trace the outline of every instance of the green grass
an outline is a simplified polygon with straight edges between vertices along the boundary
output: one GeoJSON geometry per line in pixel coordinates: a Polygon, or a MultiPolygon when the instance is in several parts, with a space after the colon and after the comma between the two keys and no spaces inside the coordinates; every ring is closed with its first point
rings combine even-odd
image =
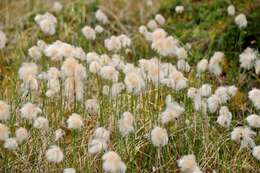
{"type": "MultiPolygon", "coordinates": [[[[102,155],[92,156],[88,154],[88,140],[97,126],[101,125],[111,131],[111,138],[108,149],[116,151],[127,165],[127,172],[136,172],[148,173],[152,172],[152,167],[158,165],[158,152],[161,158],[158,172],[180,172],[176,162],[184,154],[194,154],[201,169],[205,172],[234,172],[239,173],[260,172],[260,163],[246,150],[240,150],[238,145],[230,140],[230,131],[240,123],[246,124],[244,119],[254,110],[247,97],[247,93],[250,88],[260,86],[259,76],[255,76],[253,71],[242,72],[239,68],[238,55],[248,46],[259,49],[260,45],[259,21],[260,15],[260,7],[258,2],[239,0],[234,2],[237,11],[245,13],[249,22],[245,30],[239,31],[233,22],[233,18],[226,15],[226,8],[230,2],[226,0],[200,1],[191,0],[179,1],[167,0],[155,5],[152,9],[144,8],[145,18],[142,24],[139,17],[139,11],[145,2],[141,1],[124,2],[123,0],[114,0],[107,4],[107,10],[119,17],[116,21],[111,14],[112,22],[106,27],[107,31],[97,38],[96,43],[89,43],[81,33],[81,29],[85,24],[94,26],[97,22],[94,17],[94,13],[101,5],[105,6],[106,2],[99,2],[88,5],[82,0],[77,0],[67,4],[62,12],[54,14],[59,22],[55,36],[45,36],[39,29],[33,19],[36,14],[47,11],[48,5],[35,1],[36,5],[31,9],[21,12],[22,19],[7,25],[4,29],[9,39],[7,47],[0,51],[0,100],[5,100],[11,105],[12,117],[6,124],[10,128],[13,135],[17,127],[26,126],[32,136],[14,152],[4,149],[1,142],[0,147],[0,172],[60,172],[67,167],[73,167],[79,172],[102,172],[102,155]],[[20,86],[21,82],[18,78],[17,73],[20,66],[23,62],[31,61],[27,54],[27,49],[36,44],[38,38],[50,43],[58,39],[83,48],[85,52],[95,51],[99,53],[107,53],[111,55],[103,46],[103,40],[113,34],[120,34],[126,30],[130,35],[133,41],[132,53],[128,54],[122,53],[127,62],[137,63],[137,59],[150,58],[157,55],[138,32],[138,27],[156,14],[158,12],[165,16],[167,22],[164,28],[171,35],[175,35],[184,43],[190,42],[193,46],[189,52],[189,63],[193,68],[201,58],[210,58],[215,51],[225,51],[224,75],[219,79],[208,74],[200,79],[196,78],[194,69],[189,73],[184,75],[189,79],[189,86],[199,87],[204,83],[210,83],[215,88],[220,85],[230,85],[235,84],[239,89],[238,94],[227,104],[233,115],[232,126],[225,130],[216,124],[217,115],[202,116],[199,112],[194,111],[191,100],[186,97],[187,89],[177,92],[165,87],[160,88],[160,98],[157,98],[157,87],[152,86],[141,95],[135,97],[125,92],[112,101],[104,95],[98,98],[102,107],[102,114],[91,116],[84,110],[84,105],[78,101],[76,111],[73,107],[63,108],[64,102],[62,98],[63,93],[55,98],[50,99],[45,97],[46,86],[45,82],[40,82],[40,89],[32,95],[31,101],[39,105],[43,111],[43,115],[49,120],[50,129],[48,134],[44,136],[37,130],[20,118],[19,109],[29,98],[21,99],[20,86]],[[158,151],[151,143],[146,137],[153,127],[159,124],[159,114],[165,107],[164,99],[170,93],[177,102],[185,105],[185,113],[177,122],[166,126],[169,137],[169,144],[158,151]],[[123,112],[134,110],[135,122],[135,132],[126,141],[119,133],[116,124],[123,112]],[[71,131],[66,128],[66,121],[69,115],[75,111],[83,117],[85,125],[83,129],[78,132],[76,140],[76,153],[73,153],[73,140],[71,131]],[[58,164],[49,164],[45,158],[45,149],[52,144],[58,144],[62,149],[65,156],[64,161],[58,164]],[[67,131],[64,139],[56,143],[54,141],[53,133],[58,127],[67,131]],[[176,4],[185,4],[185,12],[178,16],[174,11],[176,4]],[[119,12],[123,11],[123,15],[119,12]]],[[[85,98],[91,98],[101,92],[101,78],[90,74],[85,84],[85,98]]],[[[40,70],[46,70],[52,66],[60,67],[61,64],[50,62],[45,56],[38,63],[40,70]]],[[[166,58],[162,61],[177,63],[172,59],[166,58]]],[[[260,144],[259,134],[255,140],[256,144],[260,144]]],[[[102,85],[111,83],[107,81],[102,81],[102,85]]],[[[2,17],[1,22],[6,21],[2,17]]]]}

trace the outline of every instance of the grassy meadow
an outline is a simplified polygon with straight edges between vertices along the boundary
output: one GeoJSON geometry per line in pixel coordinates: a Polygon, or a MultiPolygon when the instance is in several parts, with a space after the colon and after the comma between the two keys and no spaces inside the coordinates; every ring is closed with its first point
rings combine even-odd
{"type": "MultiPolygon", "coordinates": [[[[0,0],[0,29],[5,33],[7,40],[5,47],[0,50],[0,99],[9,105],[10,114],[8,120],[1,120],[1,112],[4,108],[0,108],[0,123],[9,128],[9,138],[16,137],[16,130],[21,127],[25,128],[29,134],[26,139],[13,149],[4,146],[6,141],[1,140],[1,127],[0,131],[0,172],[62,172],[66,168],[74,168],[76,172],[100,173],[104,172],[119,173],[121,170],[109,171],[104,168],[105,159],[101,157],[108,151],[115,151],[126,166],[126,170],[120,172],[144,173],[159,172],[163,173],[196,172],[191,170],[183,170],[178,161],[182,156],[192,154],[196,157],[196,164],[200,171],[206,173],[255,173],[260,172],[260,161],[252,155],[252,145],[246,142],[253,140],[255,146],[260,145],[260,127],[249,127],[255,134],[251,136],[241,134],[246,147],[241,147],[240,143],[231,139],[231,134],[234,128],[250,126],[247,117],[252,114],[260,115],[260,110],[250,98],[248,92],[255,88],[260,89],[260,75],[256,73],[253,67],[249,69],[241,68],[240,55],[248,46],[257,51],[260,47],[260,1],[256,0],[160,0],[156,1],[136,0],[60,0],[63,8],[59,10],[53,10],[53,0],[0,0]],[[185,61],[189,64],[190,68],[186,70],[178,70],[182,75],[173,78],[177,80],[183,77],[187,80],[187,86],[179,89],[160,83],[158,77],[169,64],[176,66],[179,60],[175,55],[161,55],[144,36],[139,30],[141,25],[147,25],[148,21],[155,18],[156,14],[161,14],[165,19],[165,23],[158,26],[179,42],[178,46],[183,48],[188,52],[185,61]],[[28,50],[37,44],[37,40],[43,40],[48,46],[58,40],[80,48],[85,52],[84,58],[75,58],[79,66],[86,71],[78,71],[74,77],[67,75],[71,71],[66,71],[64,63],[68,57],[55,61],[43,50],[39,59],[29,56],[28,50]],[[187,93],[191,87],[199,88],[204,84],[209,84],[213,93],[221,86],[236,86],[236,93],[212,112],[207,109],[207,97],[198,97],[206,102],[206,113],[193,107],[195,103],[187,93]],[[219,63],[221,68],[221,75],[216,75],[207,70],[198,76],[197,64],[203,59],[210,60],[218,50],[223,52],[224,56],[219,63]],[[43,14],[48,11],[57,19],[55,34],[45,34],[34,19],[37,14],[43,14]],[[100,152],[93,154],[89,152],[90,142],[97,127],[103,127],[109,131],[109,139],[103,144],[100,152]],[[184,109],[179,117],[168,123],[162,123],[162,112],[167,111],[169,103],[166,99],[168,95],[184,109]],[[52,67],[56,67],[62,74],[56,80],[59,84],[58,90],[52,97],[45,95],[50,86],[49,80],[38,76],[43,72],[47,72],[52,67]],[[115,51],[109,50],[103,40],[123,34],[131,39],[130,45],[115,51]],[[96,52],[100,57],[105,54],[109,57],[102,60],[101,66],[101,70],[96,73],[90,72],[91,64],[87,59],[89,52],[96,52]],[[131,112],[134,118],[130,133],[124,136],[121,132],[119,122],[125,112],[131,112]],[[232,114],[232,120],[227,128],[217,124],[219,112],[221,106],[226,106],[232,114]],[[154,143],[151,131],[158,126],[166,130],[168,139],[158,147],[154,143]],[[131,73],[136,74],[132,68],[142,73],[128,81],[134,85],[142,79],[144,83],[140,92],[131,92],[125,77],[131,73]],[[87,25],[94,28],[99,24],[105,30],[101,33],[96,33],[95,39],[87,39],[82,32],[82,28],[87,25]],[[154,80],[144,75],[142,69],[150,65],[140,66],[140,59],[149,60],[155,58],[154,62],[159,64],[152,67],[154,80]],[[58,146],[63,154],[61,161],[50,161],[46,155],[46,151],[53,145],[58,146]],[[23,115],[21,108],[28,102],[32,103],[40,109],[37,115],[29,120],[25,118],[32,112],[28,111],[23,115]],[[102,66],[114,66],[108,65],[116,53],[123,64],[117,64],[115,72],[110,74],[106,71],[102,74],[102,66]],[[37,73],[35,78],[31,76],[30,65],[25,68],[25,75],[29,75],[29,84],[25,84],[28,78],[21,75],[22,64],[31,62],[37,65],[37,73]],[[80,128],[70,128],[68,120],[74,112],[80,115],[80,128]],[[247,21],[247,26],[240,29],[234,21],[235,17],[241,13],[245,14],[247,21]],[[108,23],[102,24],[95,16],[95,12],[100,9],[108,16],[108,23]],[[118,94],[113,94],[112,85],[121,82],[122,88],[118,94]],[[94,98],[97,102],[96,111],[91,109],[86,101],[94,98]],[[228,15],[227,8],[232,3],[237,11],[233,17],[228,15]],[[185,8],[183,12],[177,13],[176,8],[179,4],[185,8]],[[45,121],[39,121],[38,127],[35,122],[39,116],[44,117],[45,121]],[[57,129],[61,129],[63,136],[57,139],[57,129]],[[71,86],[66,86],[67,79],[75,80],[71,86]],[[66,87],[72,87],[73,93],[66,94],[66,87]],[[77,91],[78,85],[82,95],[80,100],[77,91]],[[109,78],[117,73],[117,81],[109,78]],[[36,87],[32,87],[32,80],[37,83],[36,87]],[[81,74],[86,72],[86,76],[81,74]]],[[[67,64],[68,69],[74,65],[67,64]]],[[[260,59],[258,52],[256,59],[260,59]]]]}

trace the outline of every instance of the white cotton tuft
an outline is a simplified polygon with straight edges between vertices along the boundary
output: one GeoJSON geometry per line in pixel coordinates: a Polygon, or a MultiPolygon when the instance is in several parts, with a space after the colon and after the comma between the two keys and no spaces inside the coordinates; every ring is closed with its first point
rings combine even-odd
{"type": "Polygon", "coordinates": [[[185,110],[185,109],[176,102],[174,101],[170,101],[171,99],[172,98],[167,96],[166,101],[166,108],[164,112],[162,112],[160,118],[162,123],[165,124],[169,123],[170,122],[174,122],[178,120],[181,115],[182,115],[185,110]]]}
{"type": "Polygon", "coordinates": [[[98,114],[99,106],[98,100],[95,98],[91,99],[86,100],[85,105],[85,107],[87,111],[90,115],[96,115],[98,114]]]}
{"type": "Polygon", "coordinates": [[[228,108],[229,107],[223,106],[220,108],[218,119],[217,117],[217,123],[223,127],[227,128],[228,126],[229,128],[232,119],[232,115],[228,108]]]}
{"type": "Polygon", "coordinates": [[[190,64],[189,66],[188,62],[184,61],[186,60],[181,59],[179,60],[178,60],[177,64],[178,70],[185,72],[189,72],[190,70],[190,64]]]}
{"type": "Polygon", "coordinates": [[[99,10],[96,11],[95,16],[97,20],[103,24],[104,24],[108,23],[108,19],[106,15],[103,11],[99,9],[99,10]]]}
{"type": "Polygon", "coordinates": [[[256,135],[256,133],[249,128],[247,127],[236,127],[236,129],[235,127],[231,133],[231,140],[236,141],[234,142],[239,143],[241,148],[245,148],[247,147],[251,148],[255,146],[254,140],[251,138],[254,138],[256,135]]]}
{"type": "Polygon", "coordinates": [[[83,121],[80,115],[76,113],[72,113],[67,120],[68,128],[70,129],[74,129],[72,130],[77,129],[81,129],[84,125],[83,121]]]}
{"type": "Polygon", "coordinates": [[[228,15],[230,16],[234,16],[235,14],[235,9],[234,5],[229,5],[227,9],[228,15]]]}
{"type": "Polygon", "coordinates": [[[257,57],[257,51],[249,47],[247,47],[239,56],[240,67],[245,69],[248,70],[252,68],[253,66],[254,68],[255,61],[257,57]]]}
{"type": "Polygon", "coordinates": [[[5,121],[9,119],[11,114],[10,111],[10,105],[9,105],[5,102],[0,100],[0,121],[5,121]]]}
{"type": "Polygon", "coordinates": [[[34,128],[36,128],[46,132],[47,130],[48,132],[49,126],[49,122],[45,117],[39,116],[41,117],[38,117],[35,119],[33,124],[34,128]]]}
{"type": "Polygon", "coordinates": [[[180,167],[181,171],[187,173],[201,173],[201,172],[196,162],[196,159],[194,155],[184,155],[186,156],[182,156],[179,160],[177,160],[178,167],[180,167]]]}
{"type": "Polygon", "coordinates": [[[214,94],[215,95],[210,96],[207,100],[207,103],[209,111],[212,113],[216,112],[220,105],[221,104],[221,100],[219,96],[214,94]]]}
{"type": "Polygon", "coordinates": [[[211,86],[210,84],[203,84],[199,89],[199,91],[198,91],[200,95],[200,96],[205,97],[206,97],[210,96],[212,91],[211,86]]]}
{"type": "Polygon", "coordinates": [[[249,126],[255,128],[260,128],[260,116],[255,114],[251,114],[253,115],[249,115],[246,119],[249,126]]]}
{"type": "Polygon", "coordinates": [[[31,121],[32,120],[36,118],[38,114],[42,113],[42,110],[40,108],[33,104],[29,102],[25,104],[24,104],[20,110],[21,113],[21,117],[31,121]]]}
{"type": "Polygon", "coordinates": [[[207,59],[203,59],[199,61],[196,67],[197,73],[200,74],[206,72],[206,71],[208,68],[208,60],[207,59]]]}
{"type": "Polygon", "coordinates": [[[168,144],[168,135],[166,129],[160,128],[162,127],[155,127],[151,132],[151,138],[152,144],[156,147],[162,147],[168,144]]]}
{"type": "Polygon", "coordinates": [[[105,172],[114,173],[125,173],[127,168],[126,167],[126,166],[117,153],[113,151],[110,151],[106,153],[102,156],[103,164],[103,168],[105,172]]]}
{"type": "Polygon", "coordinates": [[[5,125],[0,123],[0,141],[4,141],[8,138],[10,133],[9,128],[5,125]]]}
{"type": "Polygon", "coordinates": [[[93,28],[89,26],[86,26],[81,29],[83,30],[81,30],[86,39],[91,40],[95,40],[96,38],[96,32],[93,28]]]}
{"type": "Polygon", "coordinates": [[[213,56],[211,58],[209,62],[208,68],[210,73],[211,73],[217,76],[221,75],[222,71],[222,68],[220,63],[223,61],[224,57],[224,53],[222,52],[215,52],[213,56]]]}
{"type": "Polygon", "coordinates": [[[65,168],[63,171],[63,173],[76,173],[76,170],[73,168],[65,168]]]}
{"type": "Polygon", "coordinates": [[[98,25],[96,25],[94,29],[97,33],[101,33],[105,30],[104,29],[102,26],[98,25]]]}
{"type": "Polygon", "coordinates": [[[5,148],[9,150],[15,150],[18,146],[18,144],[15,138],[9,138],[5,140],[4,147],[5,148]]]}
{"type": "Polygon", "coordinates": [[[260,146],[255,146],[253,149],[252,153],[255,158],[260,161],[260,146]]]}
{"type": "Polygon", "coordinates": [[[161,14],[157,14],[155,17],[156,22],[161,25],[163,25],[165,23],[165,19],[161,14]]]}
{"type": "Polygon", "coordinates": [[[121,118],[118,122],[118,127],[120,132],[123,137],[124,135],[124,137],[128,135],[134,131],[134,119],[133,115],[129,112],[124,112],[121,118]]]}
{"type": "Polygon", "coordinates": [[[103,66],[100,70],[100,72],[99,73],[102,78],[108,80],[115,82],[117,82],[118,81],[119,73],[113,66],[103,66]]]}
{"type": "Polygon", "coordinates": [[[156,21],[154,20],[150,20],[149,22],[148,20],[147,26],[149,29],[153,31],[154,30],[159,27],[158,26],[158,25],[156,21]]]}
{"type": "Polygon", "coordinates": [[[52,145],[46,152],[46,157],[49,162],[58,163],[59,163],[63,160],[64,156],[63,153],[59,147],[55,145],[52,145]]]}
{"type": "Polygon", "coordinates": [[[50,13],[46,12],[46,13],[41,15],[41,14],[36,15],[34,19],[35,21],[43,32],[48,35],[54,35],[56,31],[56,29],[57,19],[50,13]]]}
{"type": "Polygon", "coordinates": [[[53,4],[52,10],[55,12],[59,12],[63,9],[63,5],[58,1],[55,1],[53,4]]]}
{"type": "Polygon", "coordinates": [[[179,14],[183,13],[184,9],[184,6],[176,6],[175,8],[175,12],[179,14]]]}
{"type": "Polygon", "coordinates": [[[245,15],[246,14],[242,14],[242,13],[238,15],[235,17],[235,22],[237,26],[241,29],[246,27],[247,25],[247,19],[245,15]]]}
{"type": "Polygon", "coordinates": [[[55,130],[54,134],[55,132],[55,141],[57,141],[62,138],[65,134],[65,131],[64,130],[59,128],[60,129],[55,130]]]}
{"type": "Polygon", "coordinates": [[[32,46],[28,51],[29,56],[33,59],[35,60],[39,60],[41,58],[42,54],[41,49],[40,48],[36,46],[32,46]]]}
{"type": "Polygon", "coordinates": [[[257,89],[256,88],[252,89],[250,92],[249,90],[248,96],[251,101],[256,108],[256,109],[260,109],[260,89],[257,89]]]}
{"type": "Polygon", "coordinates": [[[22,127],[21,127],[17,129],[16,130],[15,134],[16,138],[16,141],[19,143],[21,143],[27,139],[28,139],[29,135],[27,129],[26,129],[22,127]]]}

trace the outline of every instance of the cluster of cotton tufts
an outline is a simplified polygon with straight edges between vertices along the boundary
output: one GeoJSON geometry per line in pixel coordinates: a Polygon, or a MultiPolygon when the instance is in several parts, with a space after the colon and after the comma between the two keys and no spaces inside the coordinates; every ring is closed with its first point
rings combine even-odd
{"type": "Polygon", "coordinates": [[[105,48],[106,46],[107,50],[112,51],[118,51],[123,48],[127,48],[131,46],[131,42],[132,42],[130,38],[127,36],[123,34],[122,34],[118,36],[111,36],[111,37],[104,40],[105,48]]]}
{"type": "Polygon", "coordinates": [[[15,150],[18,146],[18,144],[15,138],[8,138],[5,140],[4,147],[5,148],[9,150],[15,150]]]}
{"type": "Polygon", "coordinates": [[[239,143],[241,148],[252,148],[256,145],[255,144],[252,138],[254,138],[255,135],[256,137],[256,133],[249,128],[247,127],[236,127],[236,129],[235,127],[231,133],[231,140],[235,141],[235,142],[239,143]]]}
{"type": "Polygon", "coordinates": [[[20,67],[18,72],[19,76],[19,77],[22,81],[21,88],[24,94],[22,95],[25,95],[30,91],[39,89],[38,88],[38,83],[37,78],[38,68],[36,64],[34,63],[23,63],[21,67],[20,67]]]}
{"type": "Polygon", "coordinates": [[[21,127],[17,129],[16,130],[15,132],[16,140],[19,144],[28,139],[29,135],[28,131],[26,131],[28,130],[22,127],[21,127]]]}
{"type": "Polygon", "coordinates": [[[234,5],[229,5],[227,9],[228,15],[230,16],[234,16],[235,14],[235,9],[234,5]]]}
{"type": "Polygon", "coordinates": [[[165,64],[164,63],[163,71],[165,71],[166,76],[162,79],[161,80],[161,84],[173,89],[177,91],[181,90],[187,87],[188,85],[188,79],[179,71],[171,64],[167,64],[169,63],[165,64]]]}
{"type": "Polygon", "coordinates": [[[70,57],[76,58],[80,60],[85,60],[86,58],[86,57],[85,53],[81,47],[77,47],[61,41],[59,40],[58,40],[54,42],[54,43],[46,45],[43,48],[43,53],[53,61],[59,61],[63,59],[64,58],[72,58],[70,57]]]}
{"type": "Polygon", "coordinates": [[[155,127],[151,132],[151,138],[152,144],[156,147],[162,147],[167,145],[168,143],[168,134],[166,129],[159,127],[155,127]]]}
{"type": "Polygon", "coordinates": [[[88,146],[88,152],[91,154],[95,154],[99,153],[103,151],[106,151],[108,147],[108,144],[107,144],[109,141],[110,136],[110,132],[104,128],[102,127],[98,127],[100,128],[97,128],[89,141],[88,146]]]}
{"type": "Polygon", "coordinates": [[[95,16],[97,20],[103,24],[109,23],[108,22],[108,18],[105,13],[101,10],[100,9],[96,11],[95,16]]]}
{"type": "Polygon", "coordinates": [[[59,163],[64,159],[64,155],[60,148],[58,146],[54,145],[52,145],[46,152],[46,154],[45,154],[48,161],[51,162],[55,163],[59,163]]]}
{"type": "Polygon", "coordinates": [[[187,96],[193,101],[194,109],[203,113],[203,115],[206,115],[207,111],[207,97],[210,96],[211,92],[211,85],[207,84],[203,84],[199,89],[192,87],[188,89],[187,96]]]}
{"type": "Polygon", "coordinates": [[[168,124],[166,123],[177,121],[181,115],[182,115],[185,110],[185,109],[176,102],[171,100],[173,99],[172,98],[169,94],[166,98],[166,107],[165,111],[162,112],[160,117],[162,124],[168,124]]]}
{"type": "Polygon", "coordinates": [[[253,128],[260,128],[260,116],[255,114],[251,114],[253,115],[249,115],[246,119],[249,126],[253,128]]]}
{"type": "Polygon", "coordinates": [[[103,164],[103,169],[105,172],[112,173],[125,173],[127,168],[126,167],[125,163],[122,161],[120,157],[116,152],[112,151],[109,151],[102,156],[103,164]]]}
{"type": "Polygon", "coordinates": [[[33,124],[34,128],[41,130],[43,132],[47,132],[49,128],[49,123],[48,119],[47,119],[44,117],[40,116],[35,119],[33,124]]]}
{"type": "Polygon", "coordinates": [[[260,161],[260,144],[259,146],[255,146],[253,149],[252,154],[256,159],[260,161]]]}
{"type": "Polygon", "coordinates": [[[220,86],[215,90],[214,94],[210,96],[207,100],[208,108],[209,112],[212,113],[216,112],[219,107],[223,104],[227,103],[231,98],[235,96],[237,91],[237,87],[233,86],[220,86]]]}
{"type": "Polygon", "coordinates": [[[185,72],[189,72],[190,70],[190,66],[185,60],[181,59],[179,60],[178,60],[177,64],[177,68],[181,71],[185,72]]]}
{"type": "Polygon", "coordinates": [[[8,138],[10,133],[9,128],[5,125],[0,123],[0,141],[4,141],[8,138]]]}
{"type": "Polygon", "coordinates": [[[125,84],[121,82],[117,82],[119,83],[113,83],[113,85],[111,87],[107,85],[104,85],[103,88],[102,93],[107,96],[111,98],[112,99],[116,99],[119,94],[124,90],[125,90],[125,84]]]}
{"type": "Polygon", "coordinates": [[[167,34],[163,29],[159,28],[157,29],[155,29],[152,34],[152,41],[151,48],[157,52],[162,56],[170,56],[177,55],[177,50],[179,49],[178,40],[171,36],[167,36],[167,34]]]}
{"type": "Polygon", "coordinates": [[[112,88],[111,86],[110,92],[112,99],[117,97],[124,89],[125,91],[125,84],[121,82],[117,82],[119,83],[113,83],[112,88]]]}
{"type": "Polygon", "coordinates": [[[41,58],[42,54],[42,53],[41,49],[37,46],[33,46],[28,50],[28,54],[32,59],[37,60],[39,60],[41,58]]]}
{"type": "Polygon", "coordinates": [[[77,101],[82,101],[84,92],[84,81],[87,77],[86,68],[75,59],[73,58],[67,58],[63,63],[61,69],[61,71],[63,75],[65,78],[64,86],[65,88],[65,95],[68,99],[69,104],[70,103],[73,101],[75,96],[77,101]]]}
{"type": "Polygon", "coordinates": [[[251,101],[255,107],[255,108],[259,110],[260,108],[260,89],[257,89],[256,88],[252,89],[252,90],[248,92],[248,96],[251,101]]]}
{"type": "Polygon", "coordinates": [[[52,97],[59,93],[60,89],[60,80],[59,80],[61,76],[61,72],[55,67],[50,67],[46,74],[42,77],[48,81],[47,84],[48,89],[45,94],[48,97],[52,97]]]}
{"type": "Polygon", "coordinates": [[[43,32],[48,35],[54,35],[56,30],[57,19],[52,14],[48,12],[45,12],[47,13],[41,15],[41,14],[36,15],[34,19],[35,21],[43,32]]]}
{"type": "Polygon", "coordinates": [[[21,117],[26,119],[30,121],[34,120],[36,118],[38,114],[42,113],[42,110],[34,104],[33,104],[29,102],[25,104],[21,107],[20,111],[21,113],[21,117]]]}
{"type": "Polygon", "coordinates": [[[242,13],[238,15],[235,17],[235,24],[241,29],[247,27],[247,19],[245,15],[246,14],[242,14],[242,13]]]}
{"type": "Polygon", "coordinates": [[[224,53],[222,52],[215,52],[213,56],[211,58],[209,62],[208,67],[209,72],[217,76],[221,75],[222,71],[221,62],[223,61],[224,57],[224,53]]]}
{"type": "Polygon", "coordinates": [[[6,36],[4,32],[0,30],[0,49],[3,49],[5,47],[7,40],[6,36]]]}
{"type": "Polygon", "coordinates": [[[5,102],[1,100],[0,101],[0,121],[5,121],[9,119],[10,117],[10,105],[9,105],[5,102]]]}
{"type": "Polygon", "coordinates": [[[132,113],[128,112],[124,112],[121,118],[118,122],[118,127],[120,132],[123,137],[127,136],[131,133],[134,132],[134,115],[133,117],[132,113]]]}
{"type": "Polygon", "coordinates": [[[232,114],[229,110],[228,107],[224,106],[222,106],[219,111],[219,115],[217,119],[217,123],[223,127],[227,128],[228,126],[229,128],[232,118],[232,114]]]}
{"type": "Polygon", "coordinates": [[[181,6],[176,6],[175,8],[175,12],[179,14],[183,13],[184,9],[184,6],[179,5],[181,6]]]}
{"type": "Polygon", "coordinates": [[[246,70],[250,70],[251,68],[255,67],[255,70],[256,74],[260,74],[260,69],[259,71],[260,65],[259,67],[260,59],[258,59],[258,51],[253,49],[249,47],[248,47],[239,55],[240,67],[246,69],[246,70]]]}
{"type": "Polygon", "coordinates": [[[68,128],[74,130],[81,129],[84,125],[83,121],[80,115],[76,113],[72,113],[67,120],[68,128]]]}
{"type": "Polygon", "coordinates": [[[139,66],[141,70],[143,75],[147,81],[151,81],[153,84],[158,85],[160,83],[160,79],[163,79],[165,77],[165,73],[163,71],[162,67],[162,63],[157,58],[153,58],[151,59],[143,59],[139,60],[139,66]]]}
{"type": "Polygon", "coordinates": [[[196,161],[196,159],[194,155],[184,155],[186,156],[182,156],[179,160],[177,160],[178,167],[180,167],[180,170],[185,173],[201,173],[200,169],[197,164],[196,161]]]}
{"type": "Polygon", "coordinates": [[[106,80],[109,80],[113,82],[117,82],[119,77],[119,72],[114,68],[116,67],[110,66],[106,65],[108,66],[104,66],[101,68],[99,73],[102,78],[106,80]]]}
{"type": "Polygon", "coordinates": [[[99,106],[98,100],[95,98],[90,99],[86,100],[85,105],[85,107],[87,111],[90,115],[96,115],[98,114],[99,106]]]}
{"type": "Polygon", "coordinates": [[[53,4],[52,9],[52,11],[56,12],[60,12],[63,8],[63,6],[59,1],[55,1],[53,4]]]}
{"type": "Polygon", "coordinates": [[[96,32],[92,27],[88,26],[84,26],[81,31],[82,31],[82,32],[86,39],[91,40],[95,40],[96,38],[96,32]]]}
{"type": "Polygon", "coordinates": [[[125,70],[124,71],[125,75],[124,82],[126,87],[126,91],[129,93],[132,93],[136,95],[140,93],[145,87],[145,83],[141,73],[141,70],[139,68],[133,67],[133,68],[130,66],[126,66],[125,70]]]}

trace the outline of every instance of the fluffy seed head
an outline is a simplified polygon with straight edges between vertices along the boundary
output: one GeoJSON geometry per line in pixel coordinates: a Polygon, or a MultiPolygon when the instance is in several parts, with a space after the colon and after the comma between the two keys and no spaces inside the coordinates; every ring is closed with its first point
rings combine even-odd
{"type": "Polygon", "coordinates": [[[16,137],[16,141],[19,143],[21,143],[27,139],[28,139],[29,135],[27,129],[26,129],[22,127],[21,127],[17,129],[15,133],[16,137]]]}
{"type": "Polygon", "coordinates": [[[0,100],[0,121],[5,121],[9,119],[10,117],[10,106],[5,102],[0,100]]]}
{"type": "Polygon", "coordinates": [[[59,147],[55,145],[52,145],[46,152],[46,154],[45,154],[48,161],[51,162],[56,163],[60,163],[63,159],[64,157],[63,153],[59,147]]]}
{"type": "Polygon", "coordinates": [[[76,113],[74,113],[68,118],[67,122],[69,130],[70,129],[81,129],[84,125],[84,124],[80,115],[76,113]]]}
{"type": "Polygon", "coordinates": [[[154,146],[158,147],[162,147],[168,144],[168,135],[166,129],[164,129],[160,127],[155,127],[151,132],[151,140],[154,146]]]}

